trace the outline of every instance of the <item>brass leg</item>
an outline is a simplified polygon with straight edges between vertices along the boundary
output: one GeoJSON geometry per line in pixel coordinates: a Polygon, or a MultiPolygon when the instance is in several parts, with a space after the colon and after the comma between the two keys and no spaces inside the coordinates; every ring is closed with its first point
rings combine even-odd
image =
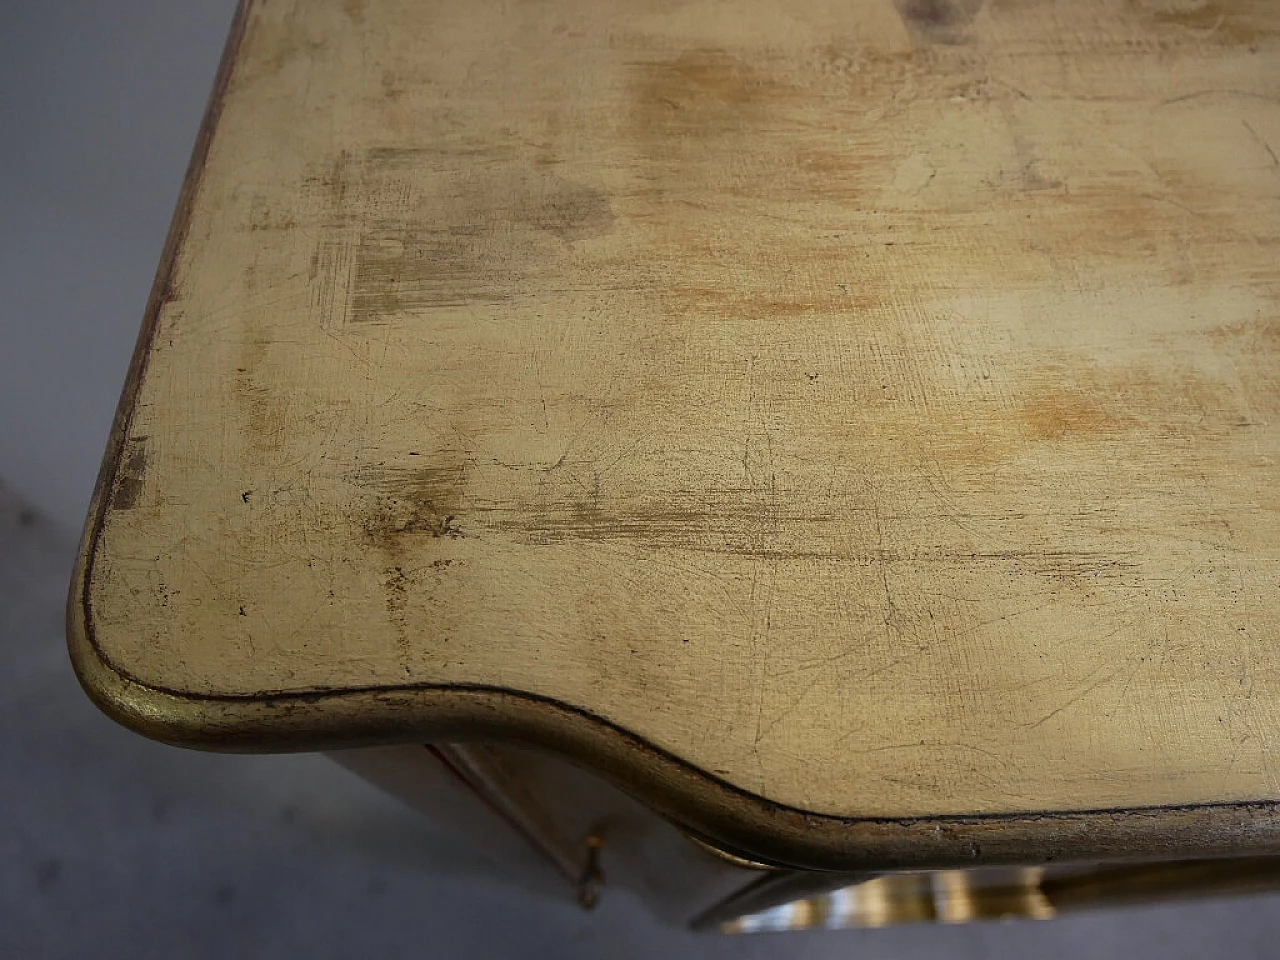
{"type": "MultiPolygon", "coordinates": [[[[861,883],[874,877],[872,873],[828,873],[782,870],[773,870],[753,880],[740,890],[717,903],[696,917],[690,924],[694,930],[705,930],[721,926],[739,917],[763,911],[782,904],[803,903],[798,909],[816,918],[827,906],[819,895],[861,883]]],[[[820,926],[820,921],[815,919],[805,926],[820,926]]]]}
{"type": "Polygon", "coordinates": [[[1116,907],[1212,896],[1235,895],[1280,890],[1280,856],[1250,858],[1012,868],[1008,867],[888,874],[832,888],[831,875],[778,872],[753,883],[700,916],[695,924],[733,933],[813,928],[874,927],[913,922],[963,923],[977,920],[1016,917],[1046,919],[1067,912],[1099,907],[1116,907]],[[812,877],[810,890],[789,903],[772,895],[805,889],[804,877],[812,877]]]}

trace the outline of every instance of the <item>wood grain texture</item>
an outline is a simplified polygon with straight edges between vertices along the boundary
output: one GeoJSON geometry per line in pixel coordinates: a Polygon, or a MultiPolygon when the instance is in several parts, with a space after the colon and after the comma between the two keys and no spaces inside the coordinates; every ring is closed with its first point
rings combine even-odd
{"type": "Polygon", "coordinates": [[[743,797],[832,818],[921,818],[1268,801],[1280,795],[1277,514],[1280,180],[1280,8],[1265,2],[1015,2],[449,3],[250,2],[213,131],[131,385],[73,597],[72,642],[88,686],[137,725],[175,740],[206,740],[182,705],[217,702],[227,731],[254,723],[254,747],[297,745],[302,715],[318,741],[343,739],[326,701],[396,703],[361,734],[390,740],[434,729],[510,729],[456,707],[461,689],[503,690],[585,716],[743,797]]]}

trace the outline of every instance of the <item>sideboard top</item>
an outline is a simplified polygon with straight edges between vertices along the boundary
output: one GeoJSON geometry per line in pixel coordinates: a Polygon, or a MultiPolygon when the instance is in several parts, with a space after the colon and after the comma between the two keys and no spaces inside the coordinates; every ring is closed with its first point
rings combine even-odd
{"type": "Polygon", "coordinates": [[[110,711],[155,737],[227,748],[280,749],[486,733],[542,741],[616,775],[691,823],[753,817],[754,836],[838,829],[840,823],[1160,808],[1213,809],[1280,797],[1280,518],[1276,479],[1280,437],[1280,6],[1267,2],[964,0],[464,3],[252,0],[241,11],[157,286],[96,501],[72,603],[72,649],[85,684],[110,711]]]}

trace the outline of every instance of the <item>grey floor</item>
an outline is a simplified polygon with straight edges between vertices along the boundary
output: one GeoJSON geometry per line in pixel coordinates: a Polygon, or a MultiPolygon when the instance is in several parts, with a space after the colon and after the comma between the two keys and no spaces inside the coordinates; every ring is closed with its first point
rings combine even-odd
{"type": "Polygon", "coordinates": [[[169,216],[233,4],[228,0],[0,0],[0,480],[0,673],[0,958],[59,957],[648,957],[1015,957],[1280,957],[1280,897],[1264,897],[1085,915],[1054,921],[720,939],[665,928],[625,895],[608,896],[593,914],[522,892],[430,824],[318,757],[219,757],[165,748],[119,730],[88,704],[70,672],[63,641],[63,602],[77,533],[169,216]]]}

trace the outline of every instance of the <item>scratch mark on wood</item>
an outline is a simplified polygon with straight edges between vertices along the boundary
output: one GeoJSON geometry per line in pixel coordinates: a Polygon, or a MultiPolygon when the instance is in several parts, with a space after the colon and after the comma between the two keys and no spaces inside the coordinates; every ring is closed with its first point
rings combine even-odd
{"type": "Polygon", "coordinates": [[[1263,139],[1249,123],[1242,118],[1241,122],[1252,138],[1263,148],[1270,158],[1273,167],[1280,167],[1280,159],[1267,141],[1263,139]]]}
{"type": "Polygon", "coordinates": [[[1054,717],[1083,700],[1090,695],[1097,689],[1115,678],[1115,674],[1110,674],[1092,683],[1060,705],[1037,720],[1028,725],[1027,729],[1033,729],[1039,727],[1054,717]]]}

